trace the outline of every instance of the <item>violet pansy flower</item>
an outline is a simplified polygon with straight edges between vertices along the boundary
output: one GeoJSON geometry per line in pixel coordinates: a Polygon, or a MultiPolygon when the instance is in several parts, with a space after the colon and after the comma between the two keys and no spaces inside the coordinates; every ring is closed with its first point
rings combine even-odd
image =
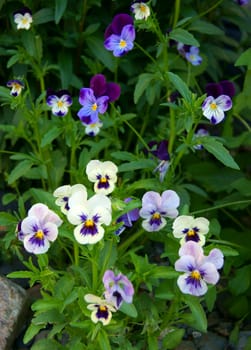
{"type": "Polygon", "coordinates": [[[202,105],[202,107],[203,115],[208,119],[209,119],[212,124],[217,124],[221,122],[224,118],[225,117],[225,113],[223,112],[230,110],[232,107],[232,101],[230,97],[226,95],[221,95],[216,98],[212,96],[208,96],[204,101],[202,105]]]}
{"type": "MultiPolygon", "coordinates": [[[[133,226],[133,222],[138,220],[139,218],[139,209],[137,208],[135,208],[124,214],[119,217],[116,221],[117,223],[122,222],[123,224],[115,233],[116,235],[120,235],[126,228],[127,227],[131,227],[133,226]]],[[[123,201],[126,203],[130,202],[133,199],[129,198],[127,198],[123,201]]]]}
{"type": "Polygon", "coordinates": [[[31,253],[38,254],[46,253],[50,246],[50,242],[55,241],[58,235],[58,227],[62,224],[62,220],[60,219],[58,215],[51,210],[45,205],[40,203],[36,203],[38,204],[33,205],[28,212],[28,216],[24,219],[22,221],[19,229],[22,234],[21,237],[24,247],[27,251],[31,253]]]}
{"type": "Polygon", "coordinates": [[[102,162],[98,160],[92,160],[87,164],[86,169],[86,173],[89,181],[94,182],[94,191],[97,193],[101,193],[107,195],[111,193],[114,190],[116,181],[117,181],[117,173],[118,169],[116,165],[114,163],[110,161],[106,161],[102,162]]]}
{"type": "Polygon", "coordinates": [[[154,170],[154,172],[159,172],[159,176],[160,182],[163,182],[165,176],[170,164],[169,159],[170,161],[170,157],[168,151],[168,141],[166,140],[159,141],[161,142],[152,141],[148,143],[150,150],[145,150],[145,152],[148,152],[152,154],[157,157],[160,161],[158,165],[154,170]]]}
{"type": "Polygon", "coordinates": [[[21,29],[29,30],[33,21],[32,17],[32,13],[30,9],[26,7],[23,8],[14,12],[13,14],[14,18],[14,22],[17,24],[17,28],[18,30],[21,29]]]}
{"type": "Polygon", "coordinates": [[[104,46],[107,50],[112,51],[115,57],[121,57],[129,51],[133,49],[134,45],[135,35],[135,29],[133,23],[133,18],[126,14],[117,14],[114,18],[111,24],[107,28],[104,35],[105,40],[104,42],[104,46]]]}
{"type": "Polygon", "coordinates": [[[56,92],[48,88],[47,92],[46,101],[47,105],[51,108],[53,115],[62,117],[66,115],[68,112],[69,107],[72,105],[72,99],[68,91],[66,90],[60,90],[56,92]]]}
{"type": "Polygon", "coordinates": [[[103,280],[104,286],[106,290],[104,294],[106,300],[114,305],[118,309],[119,309],[123,301],[127,303],[132,303],[132,301],[134,293],[134,289],[132,284],[128,278],[124,275],[120,273],[116,275],[114,273],[112,270],[108,270],[104,273],[103,280]]]}
{"type": "Polygon", "coordinates": [[[24,86],[23,82],[17,79],[13,79],[13,80],[8,81],[6,85],[7,85],[7,87],[11,88],[10,94],[15,97],[21,94],[22,90],[24,87],[24,86]]]}
{"type": "Polygon", "coordinates": [[[193,65],[196,66],[201,64],[202,60],[201,56],[199,54],[199,48],[194,46],[184,44],[180,42],[177,44],[177,48],[180,54],[188,61],[193,65]]]}
{"type": "Polygon", "coordinates": [[[219,249],[215,249],[211,250],[208,256],[204,256],[202,247],[193,241],[189,241],[182,246],[179,251],[180,258],[175,262],[175,267],[176,271],[184,272],[184,274],[180,276],[177,281],[178,286],[182,292],[186,294],[190,294],[196,296],[200,296],[206,294],[208,289],[207,284],[215,285],[219,279],[219,274],[217,270],[223,266],[223,254],[219,249]]]}
{"type": "Polygon", "coordinates": [[[105,326],[109,324],[111,320],[112,316],[112,312],[116,312],[116,308],[105,300],[95,295],[91,294],[86,294],[84,297],[85,301],[90,304],[86,308],[92,311],[91,316],[91,318],[92,322],[96,323],[100,322],[105,326]]]}
{"type": "Polygon", "coordinates": [[[166,221],[165,217],[171,218],[175,218],[178,216],[178,212],[177,208],[180,203],[180,199],[176,192],[171,190],[165,190],[161,196],[158,192],[150,191],[145,193],[142,199],[142,208],[140,209],[139,214],[143,219],[142,226],[145,230],[149,232],[158,231],[166,225],[166,221]]]}

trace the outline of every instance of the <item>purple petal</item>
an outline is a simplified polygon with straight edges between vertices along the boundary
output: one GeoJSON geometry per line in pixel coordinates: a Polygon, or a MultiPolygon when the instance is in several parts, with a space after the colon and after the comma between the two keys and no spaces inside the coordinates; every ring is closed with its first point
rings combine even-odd
{"type": "Polygon", "coordinates": [[[216,98],[223,93],[223,89],[221,85],[217,83],[209,83],[206,85],[206,89],[205,89],[208,96],[214,96],[212,97],[216,98]]]}
{"type": "Polygon", "coordinates": [[[133,25],[131,24],[127,24],[129,25],[124,26],[121,33],[121,38],[122,38],[126,41],[128,46],[129,46],[127,50],[131,49],[133,47],[133,43],[132,43],[135,39],[135,29],[133,25]]]}
{"type": "Polygon", "coordinates": [[[118,99],[120,95],[121,91],[120,85],[117,84],[113,82],[110,82],[106,84],[106,90],[104,95],[108,96],[109,98],[109,102],[112,102],[118,99]]]}
{"type": "Polygon", "coordinates": [[[185,294],[190,294],[196,296],[200,296],[206,294],[208,288],[206,284],[203,280],[195,281],[194,281],[190,278],[188,274],[184,274],[184,275],[178,277],[177,283],[181,291],[185,294]]]}
{"type": "Polygon", "coordinates": [[[108,95],[106,93],[106,89],[107,85],[105,76],[102,74],[96,74],[96,75],[92,77],[90,83],[90,87],[94,92],[95,97],[97,98],[104,95],[108,95]]]}
{"type": "Polygon", "coordinates": [[[217,97],[215,101],[218,107],[219,106],[223,111],[227,111],[231,109],[232,107],[232,101],[230,97],[226,95],[219,95],[221,96],[217,97]]]}
{"type": "Polygon", "coordinates": [[[200,270],[203,276],[203,279],[208,283],[213,284],[213,285],[217,283],[219,279],[219,274],[214,264],[207,262],[208,263],[204,263],[201,267],[200,265],[200,270]]]}
{"type": "Polygon", "coordinates": [[[230,81],[226,80],[222,81],[219,82],[219,83],[222,88],[222,94],[227,95],[232,98],[235,94],[235,88],[234,84],[230,81]]]}
{"type": "Polygon", "coordinates": [[[51,107],[52,107],[57,103],[58,99],[56,95],[49,95],[46,100],[47,105],[51,107]]]}
{"type": "Polygon", "coordinates": [[[130,15],[126,14],[117,14],[113,19],[112,23],[108,26],[106,30],[104,36],[106,40],[111,34],[113,34],[120,35],[122,31],[123,27],[129,24],[133,24],[133,19],[130,15]]]}
{"type": "Polygon", "coordinates": [[[90,104],[92,105],[93,104],[96,102],[96,98],[95,98],[93,90],[89,88],[81,88],[80,92],[79,101],[79,102],[81,105],[90,104]]]}
{"type": "Polygon", "coordinates": [[[215,248],[211,250],[209,254],[206,258],[205,261],[214,264],[217,269],[219,269],[223,266],[224,262],[224,256],[220,249],[215,248]]]}
{"type": "Polygon", "coordinates": [[[98,111],[98,112],[102,114],[105,113],[108,107],[108,105],[109,97],[107,96],[102,96],[97,99],[98,111]]]}
{"type": "Polygon", "coordinates": [[[181,256],[185,255],[189,255],[193,256],[196,260],[202,260],[204,256],[202,247],[195,242],[191,241],[187,241],[179,250],[179,255],[181,256]]]}
{"type": "Polygon", "coordinates": [[[195,258],[191,255],[183,255],[182,257],[175,262],[175,269],[176,271],[187,272],[191,271],[195,269],[196,269],[196,265],[195,258]]]}

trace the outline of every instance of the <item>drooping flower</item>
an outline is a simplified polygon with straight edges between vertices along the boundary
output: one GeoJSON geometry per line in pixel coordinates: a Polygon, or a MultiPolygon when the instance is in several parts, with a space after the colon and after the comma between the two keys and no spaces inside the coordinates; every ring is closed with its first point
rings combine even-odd
{"type": "Polygon", "coordinates": [[[24,85],[22,81],[15,79],[8,81],[6,85],[11,88],[10,94],[15,97],[19,95],[20,95],[20,92],[21,94],[23,87],[24,89],[24,85]]]}
{"type": "Polygon", "coordinates": [[[91,294],[86,294],[84,297],[85,301],[90,304],[86,307],[92,311],[91,316],[91,321],[95,323],[100,322],[105,326],[109,324],[111,320],[112,316],[112,312],[116,312],[115,306],[111,304],[106,300],[102,299],[99,297],[95,295],[91,294]]]}
{"type": "Polygon", "coordinates": [[[196,66],[201,64],[202,60],[201,56],[199,56],[199,48],[194,46],[184,44],[180,42],[177,44],[177,48],[180,54],[188,61],[193,65],[196,66]]]}
{"type": "Polygon", "coordinates": [[[104,229],[101,224],[109,225],[111,222],[111,203],[110,199],[106,196],[102,194],[96,194],[87,200],[83,203],[79,203],[79,196],[72,195],[69,199],[68,203],[70,208],[67,214],[68,221],[76,226],[74,230],[74,236],[77,241],[81,244],[95,244],[103,238],[104,234],[104,229]]]}
{"type": "Polygon", "coordinates": [[[180,239],[180,243],[182,246],[185,242],[192,241],[196,242],[202,246],[205,244],[205,236],[209,231],[209,222],[206,218],[202,217],[195,218],[192,216],[185,215],[181,215],[175,219],[172,226],[174,238],[175,237],[180,239]]]}
{"type": "Polygon", "coordinates": [[[89,181],[94,182],[94,191],[97,193],[101,193],[107,195],[109,194],[114,190],[116,181],[117,181],[117,173],[118,169],[116,165],[112,162],[110,161],[106,161],[102,162],[98,160],[91,160],[87,165],[86,169],[86,173],[89,180],[89,181]]]}
{"type": "Polygon", "coordinates": [[[66,115],[68,112],[69,107],[72,105],[72,99],[68,91],[66,90],[60,90],[56,92],[48,88],[47,93],[46,102],[49,107],[51,108],[53,115],[62,117],[66,115]]]}
{"type": "Polygon", "coordinates": [[[104,44],[105,48],[110,51],[113,51],[113,55],[116,57],[121,57],[129,51],[133,49],[134,45],[135,35],[135,29],[133,23],[133,18],[126,14],[117,14],[114,18],[111,24],[106,28],[104,36],[105,39],[104,44]]]}
{"type": "Polygon", "coordinates": [[[144,2],[146,1],[134,1],[134,2],[131,6],[131,11],[134,13],[136,21],[137,20],[146,20],[150,15],[150,10],[149,6],[144,2]]]}
{"type": "Polygon", "coordinates": [[[92,137],[96,136],[100,131],[101,127],[102,129],[103,124],[99,119],[97,122],[89,124],[87,124],[83,122],[82,123],[85,127],[85,134],[92,137]]]}
{"type": "Polygon", "coordinates": [[[47,252],[50,246],[50,242],[55,241],[58,235],[58,227],[62,224],[62,220],[60,219],[58,215],[51,210],[45,205],[41,203],[37,203],[31,207],[26,218],[22,220],[20,230],[22,233],[22,240],[25,248],[28,252],[36,254],[41,254],[47,252]]]}
{"type": "Polygon", "coordinates": [[[235,94],[235,88],[234,83],[228,80],[224,80],[217,83],[209,83],[207,84],[205,89],[207,93],[207,96],[212,96],[215,98],[219,97],[221,95],[226,95],[230,97],[231,99],[235,94]]]}
{"type": "Polygon", "coordinates": [[[145,193],[142,199],[142,208],[140,209],[139,214],[144,220],[142,223],[142,227],[149,232],[158,231],[166,225],[166,221],[165,217],[172,218],[176,218],[178,214],[177,208],[180,202],[180,199],[176,192],[171,190],[165,190],[161,196],[158,192],[150,191],[145,193]]]}
{"type": "MultiPolygon", "coordinates": [[[[209,132],[205,129],[203,128],[199,128],[195,133],[193,137],[193,140],[197,142],[196,139],[207,136],[209,136],[209,132]]],[[[204,148],[202,144],[198,143],[194,145],[193,148],[197,150],[202,150],[204,148]]]]}
{"type": "MultiPolygon", "coordinates": [[[[139,218],[139,209],[137,208],[135,208],[124,214],[119,217],[116,221],[117,223],[122,222],[123,224],[115,233],[116,235],[120,235],[126,228],[127,227],[131,227],[133,226],[133,222],[138,220],[139,218]]],[[[129,198],[127,198],[123,201],[126,203],[130,202],[133,199],[129,198]]]]}
{"type": "Polygon", "coordinates": [[[78,199],[78,203],[86,202],[87,198],[87,191],[85,186],[81,184],[77,184],[72,186],[68,185],[64,185],[59,187],[54,191],[53,196],[57,198],[55,203],[59,206],[62,212],[62,213],[67,214],[70,208],[69,205],[69,200],[72,196],[76,197],[77,195],[78,199]]]}
{"type": "Polygon", "coordinates": [[[102,74],[97,74],[91,78],[90,83],[90,87],[93,91],[96,98],[98,98],[102,96],[108,96],[109,98],[108,102],[112,102],[118,99],[120,95],[121,91],[120,87],[121,86],[116,83],[112,82],[106,82],[106,77],[102,74]]]}
{"type": "Polygon", "coordinates": [[[144,150],[146,154],[147,153],[151,152],[150,153],[157,157],[160,161],[158,165],[154,170],[154,172],[159,172],[160,183],[161,182],[163,182],[165,176],[170,164],[169,159],[170,161],[170,157],[168,151],[168,142],[167,140],[163,140],[159,142],[155,141],[152,141],[148,143],[150,150],[144,150]]]}
{"type": "Polygon", "coordinates": [[[222,252],[218,249],[213,249],[208,256],[204,255],[202,247],[197,243],[192,241],[188,241],[182,246],[179,251],[180,258],[175,262],[175,267],[176,271],[184,272],[184,274],[178,277],[177,283],[180,289],[183,293],[198,296],[204,295],[208,289],[207,284],[211,284],[215,285],[219,279],[219,274],[217,270],[223,266],[223,256],[222,252]]]}
{"type": "Polygon", "coordinates": [[[208,119],[209,119],[212,124],[217,124],[221,122],[224,118],[225,117],[225,113],[223,112],[230,110],[232,107],[232,101],[230,97],[226,95],[221,95],[216,98],[216,99],[212,96],[208,96],[204,101],[202,105],[202,107],[203,115],[208,119]]]}
{"type": "Polygon", "coordinates": [[[14,22],[17,24],[17,28],[18,30],[21,29],[29,30],[33,21],[32,17],[32,13],[30,9],[26,7],[23,8],[14,12],[13,14],[14,18],[14,22]]]}
{"type": "Polygon", "coordinates": [[[77,114],[80,120],[86,124],[90,124],[97,123],[99,120],[98,115],[99,117],[99,113],[103,114],[107,111],[109,98],[108,96],[103,96],[96,98],[94,94],[94,91],[90,88],[82,88],[80,91],[79,102],[83,107],[81,108],[77,114]]]}
{"type": "Polygon", "coordinates": [[[119,309],[122,304],[123,301],[127,303],[132,303],[132,301],[134,293],[134,289],[132,284],[130,281],[126,276],[121,273],[115,275],[113,271],[111,270],[106,270],[103,277],[103,281],[105,289],[106,289],[104,294],[106,300],[114,305],[115,305],[116,309],[119,309]]]}

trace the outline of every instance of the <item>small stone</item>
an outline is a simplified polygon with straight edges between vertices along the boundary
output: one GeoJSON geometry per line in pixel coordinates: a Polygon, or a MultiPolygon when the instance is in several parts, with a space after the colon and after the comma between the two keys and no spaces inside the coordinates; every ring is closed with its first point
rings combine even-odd
{"type": "Polygon", "coordinates": [[[24,312],[26,308],[27,304],[27,295],[25,290],[5,277],[0,276],[0,350],[8,350],[12,349],[12,344],[16,337],[24,321],[24,312]]]}
{"type": "Polygon", "coordinates": [[[211,332],[208,332],[197,338],[194,338],[194,342],[196,346],[196,349],[205,350],[223,350],[225,349],[227,344],[227,340],[223,337],[220,336],[215,333],[211,332]]]}
{"type": "Polygon", "coordinates": [[[192,341],[182,341],[179,345],[179,346],[174,349],[176,350],[195,350],[197,349],[192,341]]]}

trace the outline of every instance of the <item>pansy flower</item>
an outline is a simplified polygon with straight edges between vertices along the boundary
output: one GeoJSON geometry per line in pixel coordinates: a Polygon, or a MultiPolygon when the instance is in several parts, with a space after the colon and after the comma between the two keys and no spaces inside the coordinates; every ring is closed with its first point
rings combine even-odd
{"type": "Polygon", "coordinates": [[[134,2],[131,6],[131,10],[134,14],[136,20],[146,20],[150,15],[150,10],[149,6],[144,2],[146,1],[134,1],[134,2]]]}
{"type": "Polygon", "coordinates": [[[69,107],[72,105],[72,99],[68,91],[66,90],[60,90],[56,92],[48,88],[47,93],[46,102],[49,107],[51,108],[53,115],[59,116],[61,117],[65,116],[68,112],[69,107]]]}
{"type": "Polygon", "coordinates": [[[112,22],[105,31],[104,38],[105,38],[104,45],[107,50],[112,51],[115,57],[121,57],[129,51],[133,49],[134,45],[135,35],[135,29],[133,23],[133,18],[126,14],[119,14],[114,17],[112,22]]]}
{"type": "Polygon", "coordinates": [[[192,216],[185,215],[181,215],[175,219],[172,226],[173,232],[174,237],[180,239],[180,243],[182,246],[185,242],[192,241],[196,242],[203,246],[205,243],[205,236],[209,231],[209,222],[206,218],[202,217],[195,218],[192,216]]]}
{"type": "Polygon", "coordinates": [[[14,18],[14,22],[17,24],[17,28],[18,30],[21,29],[29,30],[33,21],[32,17],[32,13],[30,9],[26,7],[23,8],[14,12],[13,14],[14,18]]]}
{"type": "Polygon", "coordinates": [[[108,82],[106,81],[106,77],[102,74],[96,74],[91,78],[90,83],[90,87],[93,91],[96,98],[98,98],[102,96],[108,96],[109,98],[108,102],[112,102],[118,99],[120,95],[121,91],[120,87],[121,86],[116,83],[112,82],[108,82]]]}
{"type": "MultiPolygon", "coordinates": [[[[133,222],[138,220],[139,218],[139,209],[137,208],[135,208],[124,214],[119,217],[116,221],[118,223],[122,222],[123,224],[115,233],[116,235],[120,235],[126,228],[127,227],[131,227],[133,226],[133,222]]],[[[124,201],[125,203],[129,203],[132,199],[130,198],[126,198],[124,201]]]]}
{"type": "Polygon", "coordinates": [[[196,66],[201,64],[202,60],[201,56],[199,54],[199,48],[194,46],[184,44],[179,42],[177,45],[177,48],[180,54],[188,61],[193,65],[196,66]]]}
{"type": "Polygon", "coordinates": [[[116,309],[119,309],[123,301],[127,303],[132,303],[132,299],[134,294],[134,289],[132,284],[128,278],[124,275],[121,273],[115,275],[113,271],[111,270],[106,270],[103,277],[103,283],[106,290],[105,291],[104,296],[105,294],[105,299],[114,305],[115,305],[116,309]]]}
{"type": "Polygon", "coordinates": [[[154,172],[159,172],[159,178],[162,183],[163,181],[170,164],[169,159],[170,161],[170,157],[168,151],[168,142],[167,140],[163,140],[159,142],[155,141],[151,141],[148,143],[149,149],[150,150],[145,150],[144,149],[145,153],[150,153],[157,157],[160,161],[158,165],[154,170],[154,172]]]}
{"type": "Polygon", "coordinates": [[[95,295],[91,294],[86,294],[84,297],[85,301],[90,304],[86,308],[92,311],[91,316],[91,318],[92,322],[96,323],[100,322],[105,326],[109,324],[111,320],[112,316],[112,312],[116,312],[116,311],[115,307],[106,300],[102,299],[99,297],[95,295]]]}
{"type": "Polygon", "coordinates": [[[178,216],[178,212],[177,208],[180,203],[180,199],[176,192],[171,190],[165,190],[161,196],[158,192],[150,191],[145,193],[142,199],[142,208],[140,209],[139,214],[144,220],[142,223],[142,226],[147,232],[158,231],[166,225],[166,221],[165,217],[171,218],[175,218],[178,216]]]}
{"type": "Polygon", "coordinates": [[[221,251],[216,248],[210,251],[209,256],[204,256],[203,250],[201,246],[197,243],[192,241],[188,241],[182,246],[179,251],[180,258],[175,262],[175,270],[177,271],[184,272],[184,274],[180,276],[177,281],[178,286],[183,293],[198,296],[204,295],[208,289],[207,284],[211,284],[215,285],[219,279],[219,274],[217,270],[223,266],[223,255],[221,251]]]}
{"type": "Polygon", "coordinates": [[[92,137],[96,136],[100,131],[101,127],[102,129],[103,124],[99,119],[97,122],[89,124],[87,124],[83,122],[82,123],[85,127],[85,134],[92,137]]]}
{"type": "Polygon", "coordinates": [[[110,161],[106,161],[102,162],[98,160],[91,160],[87,165],[86,169],[86,173],[89,180],[89,181],[94,182],[94,191],[97,193],[101,193],[107,195],[109,194],[114,190],[116,181],[117,181],[117,173],[118,169],[116,165],[112,162],[110,161]]]}
{"type": "Polygon", "coordinates": [[[22,81],[15,79],[8,81],[6,85],[7,85],[7,87],[11,88],[10,94],[15,97],[21,94],[22,90],[24,87],[24,85],[22,81]]]}
{"type": "Polygon", "coordinates": [[[86,124],[90,124],[97,123],[99,120],[99,114],[103,114],[107,111],[109,98],[108,96],[102,96],[97,98],[95,97],[93,89],[89,88],[81,88],[80,93],[79,99],[79,103],[83,106],[79,111],[77,114],[79,118],[82,122],[86,124]]]}
{"type": "Polygon", "coordinates": [[[54,191],[53,196],[57,198],[55,203],[60,207],[62,213],[67,214],[70,208],[69,205],[69,200],[73,195],[75,199],[76,197],[78,197],[78,199],[79,203],[84,202],[87,200],[87,191],[85,186],[81,184],[76,184],[72,186],[68,185],[64,185],[59,187],[54,191]]]}
{"type": "Polygon", "coordinates": [[[74,230],[74,236],[77,241],[81,244],[95,244],[103,238],[104,234],[104,229],[102,226],[103,224],[108,225],[111,223],[111,203],[110,199],[106,196],[102,194],[96,194],[89,199],[83,202],[79,202],[79,196],[73,195],[69,198],[69,210],[67,213],[67,217],[69,222],[76,226],[74,230]]]}
{"type": "Polygon", "coordinates": [[[31,207],[26,218],[22,220],[20,228],[20,232],[22,232],[22,240],[25,248],[28,252],[36,254],[41,254],[47,252],[50,246],[50,242],[55,241],[58,235],[58,227],[62,224],[62,220],[60,219],[58,215],[51,210],[45,205],[40,203],[37,203],[31,207]]]}
{"type": "Polygon", "coordinates": [[[224,80],[217,83],[209,83],[207,84],[205,89],[207,94],[207,96],[212,96],[215,98],[216,98],[221,95],[226,95],[230,97],[231,99],[235,94],[235,88],[234,83],[228,80],[224,80]]]}
{"type": "Polygon", "coordinates": [[[212,96],[208,96],[204,101],[202,105],[202,107],[203,115],[208,119],[209,119],[212,124],[217,124],[221,122],[224,118],[225,117],[225,113],[223,112],[230,110],[232,107],[232,101],[230,97],[226,95],[221,95],[216,98],[212,96]]]}

